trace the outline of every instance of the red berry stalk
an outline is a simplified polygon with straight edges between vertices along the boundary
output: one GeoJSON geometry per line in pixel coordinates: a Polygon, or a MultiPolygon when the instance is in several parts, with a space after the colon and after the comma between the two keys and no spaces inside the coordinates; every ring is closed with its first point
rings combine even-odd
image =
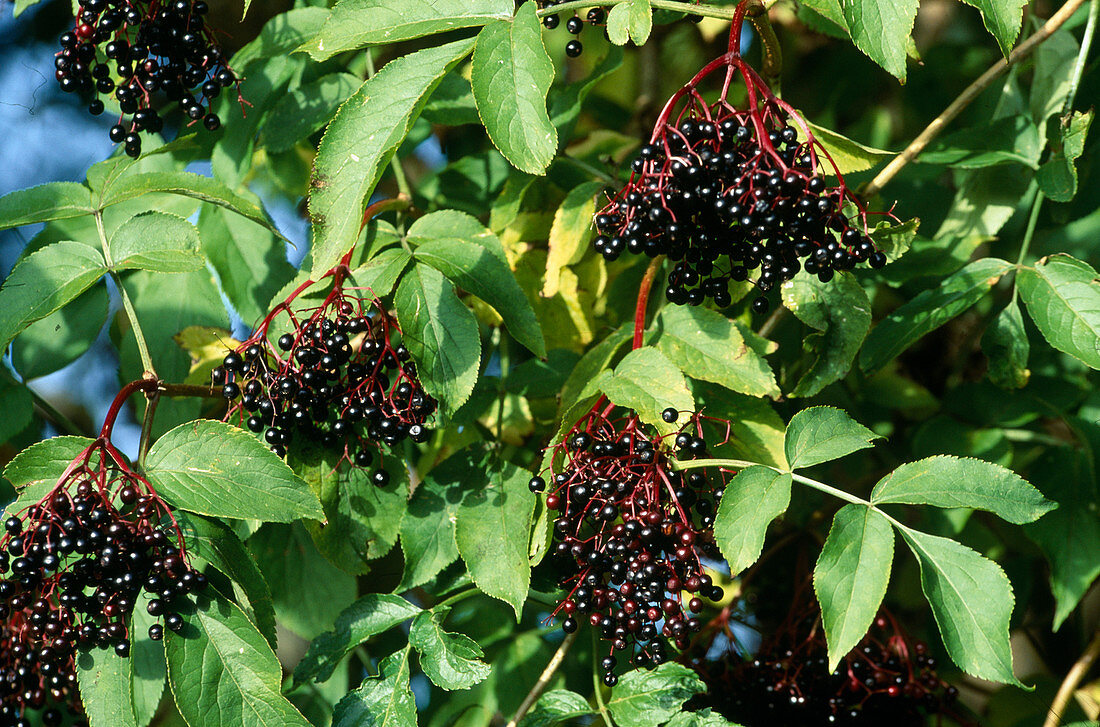
{"type": "MultiPolygon", "coordinates": [[[[387,311],[369,289],[347,285],[349,254],[318,281],[307,280],[262,319],[252,336],[224,358],[222,365],[213,371],[213,381],[231,403],[225,419],[260,434],[276,453],[283,457],[293,442],[313,442],[362,467],[369,466],[383,443],[392,448],[405,439],[423,443],[430,434],[424,423],[436,412],[436,402],[424,392],[407,350],[400,342],[401,331],[394,317],[387,311]],[[301,296],[331,278],[331,286],[320,305],[304,307],[293,305],[301,296]]],[[[373,477],[380,486],[389,481],[387,471],[378,468],[373,477]]]]}
{"type": "MultiPolygon", "coordinates": [[[[694,614],[704,607],[701,598],[720,599],[723,594],[704,571],[703,558],[720,559],[710,529],[721,493],[700,470],[682,474],[671,467],[673,448],[685,459],[705,456],[707,446],[702,437],[701,417],[695,414],[678,434],[663,437],[651,432],[633,412],[625,412],[600,400],[552,450],[552,489],[546,499],[547,507],[559,514],[554,522],[554,559],[562,573],[559,583],[569,594],[554,612],[566,614],[562,629],[569,633],[578,629],[578,617],[584,617],[612,645],[602,663],[605,684],[615,684],[616,652],[626,652],[627,661],[639,666],[660,664],[668,659],[668,641],[683,649],[689,644],[689,634],[702,628],[694,614]]],[[[547,487],[542,476],[531,480],[531,490],[538,492],[547,487]]],[[[670,424],[680,416],[671,408],[663,416],[670,424]]]]}
{"type": "MultiPolygon", "coordinates": [[[[666,295],[674,303],[700,304],[709,298],[722,308],[732,303],[729,283],[752,279],[762,294],[804,270],[827,282],[837,270],[849,270],[862,261],[880,268],[888,260],[871,242],[867,210],[847,186],[833,159],[795,109],[774,94],[763,79],[741,58],[739,42],[745,7],[743,2],[732,25],[728,52],[707,65],[665,103],[647,143],[633,162],[631,179],[597,215],[595,249],[611,261],[625,251],[656,257],[664,254],[677,263],[669,277],[666,295]],[[721,74],[721,90],[716,101],[708,102],[698,89],[705,80],[721,74]],[[735,80],[743,83],[748,103],[740,110],[728,99],[735,80]]],[[[766,296],[755,299],[753,309],[763,313],[769,306],[766,296]]]]}

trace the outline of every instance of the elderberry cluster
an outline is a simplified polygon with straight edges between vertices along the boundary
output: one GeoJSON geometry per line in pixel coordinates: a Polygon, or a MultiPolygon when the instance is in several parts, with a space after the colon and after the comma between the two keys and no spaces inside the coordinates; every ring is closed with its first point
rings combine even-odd
{"type": "MultiPolygon", "coordinates": [[[[606,11],[602,8],[596,7],[588,10],[584,18],[576,14],[566,20],[564,26],[567,32],[575,37],[567,43],[565,50],[568,57],[579,57],[583,51],[583,45],[579,38],[583,30],[586,21],[594,27],[601,26],[606,22],[606,11]]],[[[558,28],[561,24],[561,16],[555,13],[546,15],[542,18],[543,26],[550,30],[558,28]]],[[[565,0],[536,0],[539,10],[553,7],[562,3],[565,0]]]]}
{"type": "Polygon", "coordinates": [[[732,653],[723,660],[696,659],[694,665],[707,685],[706,706],[747,727],[764,727],[776,724],[864,727],[922,727],[932,714],[963,724],[963,719],[951,709],[959,693],[936,674],[936,661],[923,642],[914,642],[902,635],[889,615],[879,615],[871,631],[852,652],[847,655],[831,673],[828,669],[827,648],[819,618],[804,618],[793,628],[768,641],[749,662],[732,653]]]}
{"type": "Polygon", "coordinates": [[[0,543],[0,662],[0,724],[20,725],[26,711],[44,709],[42,720],[45,725],[60,725],[62,708],[75,718],[82,714],[76,689],[75,660],[77,649],[112,648],[121,658],[130,655],[131,639],[127,624],[139,604],[159,620],[149,628],[149,638],[160,641],[166,628],[179,633],[185,623],[178,612],[182,599],[206,587],[206,576],[188,566],[177,529],[164,523],[170,512],[145,481],[128,471],[107,464],[104,450],[95,450],[43,500],[6,520],[0,543]]]}
{"type": "MultiPolygon", "coordinates": [[[[565,461],[552,478],[553,487],[546,499],[547,508],[558,513],[553,526],[556,543],[551,552],[562,575],[558,583],[570,593],[557,610],[564,613],[563,630],[571,633],[579,627],[578,618],[585,618],[612,647],[601,662],[605,685],[617,684],[618,652],[630,666],[658,665],[669,659],[668,642],[686,649],[690,635],[703,627],[696,615],[703,607],[703,599],[720,600],[724,594],[704,571],[700,556],[720,559],[710,531],[722,489],[716,489],[700,470],[683,473],[671,469],[667,440],[647,433],[634,413],[612,418],[613,406],[602,410],[602,402],[573,428],[557,449],[565,461]]],[[[688,430],[701,431],[696,417],[672,438],[680,458],[690,459],[706,455],[706,441],[688,430]]],[[[548,484],[538,475],[530,483],[531,491],[542,492],[548,484]]],[[[664,413],[666,422],[674,423],[680,415],[671,408],[664,413]]]]}
{"type": "Polygon", "coordinates": [[[141,154],[141,132],[158,133],[165,122],[153,106],[153,94],[160,90],[169,101],[177,102],[182,112],[192,121],[202,120],[204,127],[212,131],[220,128],[221,120],[211,109],[213,101],[226,88],[239,82],[227,65],[222,52],[205,23],[208,6],[204,0],[80,0],[75,29],[62,35],[60,41],[62,48],[55,58],[56,77],[63,92],[77,92],[91,99],[88,108],[93,115],[102,114],[106,107],[100,96],[115,97],[122,113],[120,121],[108,132],[112,141],[124,144],[126,154],[134,158],[141,154]]]}
{"type": "MultiPolygon", "coordinates": [[[[430,433],[424,422],[436,411],[436,401],[424,392],[406,347],[397,342],[400,332],[396,322],[376,299],[345,295],[337,288],[321,307],[310,310],[306,319],[271,343],[270,315],[252,337],[227,355],[212,375],[213,383],[222,387],[223,396],[232,403],[226,419],[241,422],[251,431],[262,434],[273,451],[284,457],[291,443],[301,440],[318,444],[349,459],[358,467],[370,466],[379,443],[392,448],[407,438],[418,443],[426,441],[430,433]]],[[[390,473],[379,467],[372,476],[376,485],[388,485],[390,473]]]]}

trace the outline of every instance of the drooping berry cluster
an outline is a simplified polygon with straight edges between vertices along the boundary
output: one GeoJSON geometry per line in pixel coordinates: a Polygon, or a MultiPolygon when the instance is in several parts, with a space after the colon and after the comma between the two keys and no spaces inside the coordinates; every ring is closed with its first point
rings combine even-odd
{"type": "MultiPolygon", "coordinates": [[[[595,27],[602,26],[606,23],[606,11],[602,8],[597,7],[588,9],[583,18],[577,13],[565,20],[564,26],[567,32],[575,37],[566,44],[565,52],[570,57],[579,57],[583,51],[583,45],[579,37],[584,28],[585,22],[595,27]]],[[[562,23],[562,18],[558,13],[544,15],[542,19],[544,27],[550,30],[558,28],[562,23]]],[[[537,6],[541,10],[559,5],[565,0],[537,0],[537,6]]]]}
{"type": "Polygon", "coordinates": [[[180,532],[169,510],[146,480],[133,472],[110,443],[101,439],[90,445],[70,466],[54,488],[42,500],[7,517],[0,543],[0,692],[0,724],[18,724],[28,710],[44,709],[43,724],[60,724],[62,709],[77,718],[81,713],[75,674],[75,657],[78,649],[111,648],[122,658],[130,655],[131,639],[127,624],[136,607],[143,607],[160,621],[149,628],[150,639],[161,640],[165,627],[178,633],[185,623],[177,611],[183,598],[206,587],[206,577],[189,566],[180,532]]]}
{"type": "Polygon", "coordinates": [[[797,602],[791,612],[801,614],[787,622],[751,659],[732,650],[721,656],[697,656],[692,664],[709,687],[702,702],[731,720],[749,727],[763,727],[778,724],[817,726],[838,725],[853,727],[923,727],[930,716],[964,725],[965,720],[952,708],[959,692],[936,674],[936,661],[924,643],[910,640],[887,612],[880,614],[860,644],[829,673],[825,638],[816,603],[797,602]]]}
{"type": "MultiPolygon", "coordinates": [[[[302,440],[316,443],[361,467],[369,467],[382,443],[391,448],[407,438],[422,443],[431,434],[425,423],[436,411],[436,401],[422,389],[415,366],[401,342],[398,323],[369,291],[344,287],[342,267],[330,272],[334,285],[320,305],[296,310],[293,302],[315,283],[303,284],[261,322],[254,334],[225,357],[221,366],[213,370],[213,383],[221,386],[224,397],[232,403],[225,419],[262,434],[272,450],[283,457],[291,443],[302,440]]],[[[386,485],[390,475],[381,467],[373,475],[375,484],[386,485]]]]}
{"type": "MultiPolygon", "coordinates": [[[[721,599],[722,591],[704,571],[701,557],[719,558],[710,529],[721,493],[700,470],[682,473],[671,468],[672,444],[682,459],[703,457],[707,450],[698,416],[672,437],[652,435],[633,412],[619,413],[602,399],[555,448],[555,470],[546,506],[558,514],[554,522],[555,545],[551,551],[562,574],[560,585],[570,593],[556,611],[564,613],[563,630],[571,633],[579,627],[578,618],[585,617],[612,646],[601,662],[605,685],[615,685],[616,652],[624,655],[629,666],[657,665],[669,659],[668,642],[686,649],[690,634],[703,626],[694,615],[703,608],[702,598],[721,599]]],[[[539,476],[531,480],[531,491],[541,492],[548,484],[539,476]]],[[[671,408],[664,413],[665,422],[674,423],[680,415],[671,408]]]]}
{"type": "MultiPolygon", "coordinates": [[[[730,52],[708,65],[666,104],[648,141],[632,164],[631,179],[596,216],[595,250],[611,261],[624,252],[665,255],[677,263],[668,278],[667,297],[673,303],[699,305],[709,298],[722,308],[732,303],[729,283],[753,279],[762,294],[804,270],[827,282],[837,270],[849,270],[862,261],[879,268],[888,261],[870,239],[866,211],[845,183],[825,149],[815,139],[807,124],[790,105],[775,96],[763,80],[738,56],[739,22],[735,22],[730,52]],[[721,69],[726,73],[719,100],[708,105],[696,88],[703,79],[721,69]],[[726,98],[736,73],[748,88],[748,108],[738,111],[726,98]],[[827,174],[837,177],[834,185],[826,181],[827,174]]],[[[768,310],[769,300],[761,294],[752,304],[757,313],[768,310]]]]}
{"type": "Polygon", "coordinates": [[[163,127],[163,120],[153,105],[154,94],[159,91],[192,121],[202,121],[206,129],[217,130],[222,121],[211,109],[212,102],[226,88],[239,83],[205,23],[208,6],[204,0],[80,0],[75,29],[62,35],[59,41],[63,49],[56,55],[56,77],[63,91],[79,93],[91,99],[88,108],[93,115],[102,114],[106,107],[100,96],[115,98],[122,113],[119,122],[109,130],[112,141],[124,144],[126,154],[136,158],[141,152],[141,132],[158,133],[163,127]]]}

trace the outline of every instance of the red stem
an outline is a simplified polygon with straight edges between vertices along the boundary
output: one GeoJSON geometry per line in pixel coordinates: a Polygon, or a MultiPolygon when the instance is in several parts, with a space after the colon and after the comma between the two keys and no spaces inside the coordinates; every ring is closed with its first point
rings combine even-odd
{"type": "Polygon", "coordinates": [[[138,391],[150,392],[156,390],[159,385],[159,380],[150,378],[133,381],[122,388],[112,403],[105,418],[98,438],[105,441],[110,439],[116,419],[127,399],[134,393],[138,391]]]}
{"type": "Polygon", "coordinates": [[[650,293],[658,271],[664,259],[663,255],[653,259],[648,267],[642,280],[637,299],[634,322],[634,332],[632,350],[638,350],[642,345],[648,301],[650,293]]]}

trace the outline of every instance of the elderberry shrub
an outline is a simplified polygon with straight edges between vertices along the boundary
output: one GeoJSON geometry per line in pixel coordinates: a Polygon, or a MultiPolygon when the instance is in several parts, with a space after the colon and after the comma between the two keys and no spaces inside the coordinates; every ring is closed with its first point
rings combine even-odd
{"type": "Polygon", "coordinates": [[[116,98],[122,114],[119,121],[109,132],[112,142],[123,143],[126,154],[134,158],[141,154],[141,132],[158,133],[165,123],[153,105],[154,94],[160,90],[169,101],[177,102],[184,115],[193,122],[201,120],[205,128],[212,131],[220,128],[221,120],[210,108],[223,89],[239,83],[205,23],[208,6],[204,0],[80,0],[75,29],[60,36],[61,51],[55,57],[56,77],[63,91],[78,93],[90,99],[88,109],[94,115],[102,114],[106,108],[101,96],[116,98]]]}
{"type": "MultiPolygon", "coordinates": [[[[716,658],[711,639],[701,639],[702,646],[691,662],[707,685],[707,692],[689,706],[710,707],[730,720],[749,727],[767,727],[778,724],[787,725],[869,727],[922,727],[932,715],[961,724],[969,724],[953,707],[959,691],[936,675],[936,661],[924,643],[907,638],[891,615],[883,611],[876,619],[869,634],[829,673],[825,638],[817,607],[803,601],[792,606],[792,613],[778,633],[766,641],[751,659],[729,650],[716,658]]],[[[721,633],[723,624],[715,624],[713,635],[721,633]]]]}
{"type": "MultiPolygon", "coordinates": [[[[835,271],[848,270],[865,261],[877,269],[888,261],[870,239],[865,209],[848,189],[824,148],[815,140],[807,124],[789,105],[775,97],[756,73],[733,53],[709,65],[670,99],[659,118],[650,139],[631,164],[632,178],[595,217],[595,250],[611,261],[625,252],[656,257],[663,254],[677,263],[669,275],[666,296],[672,303],[699,305],[709,298],[720,308],[733,303],[729,284],[751,279],[762,294],[794,277],[802,269],[828,283],[835,271]],[[728,74],[722,97],[712,105],[704,104],[695,87],[703,77],[723,68],[728,74]],[[738,111],[724,98],[734,71],[740,72],[749,88],[750,108],[738,111]],[[684,98],[688,99],[674,120],[672,114],[684,98]],[[826,173],[837,177],[836,185],[826,181],[826,173]]],[[[760,294],[751,306],[758,314],[769,310],[768,298],[760,294]]]]}
{"type": "MultiPolygon", "coordinates": [[[[690,635],[703,627],[696,615],[703,607],[703,599],[720,600],[724,595],[703,568],[702,557],[720,559],[710,528],[722,493],[702,471],[679,472],[671,468],[673,448],[682,460],[706,456],[707,447],[697,415],[679,433],[667,438],[651,434],[632,411],[621,415],[601,400],[556,446],[555,458],[564,460],[552,476],[552,489],[545,499],[548,510],[555,511],[553,561],[562,574],[559,583],[569,594],[556,611],[564,614],[563,631],[574,632],[584,617],[612,647],[601,662],[604,683],[613,687],[620,656],[628,666],[655,666],[669,659],[668,642],[681,649],[688,647],[690,635]]],[[[548,485],[540,475],[531,480],[531,491],[541,492],[548,485]]],[[[671,408],[665,412],[665,421],[675,422],[680,414],[671,408]]]]}
{"type": "MultiPolygon", "coordinates": [[[[567,43],[565,51],[568,56],[574,58],[580,56],[583,51],[583,44],[579,38],[586,22],[594,27],[603,26],[606,21],[606,12],[603,8],[595,7],[587,10],[583,16],[577,13],[567,19],[563,25],[561,16],[556,13],[544,15],[541,21],[546,29],[553,30],[561,26],[575,38],[567,43]]],[[[536,4],[539,10],[550,8],[561,4],[564,0],[536,0],[536,4]]],[[[527,0],[518,0],[517,6],[522,4],[527,0]]]]}
{"type": "Polygon", "coordinates": [[[144,479],[129,470],[112,446],[97,441],[69,467],[69,473],[41,501],[5,519],[0,552],[0,724],[18,724],[27,710],[43,710],[43,725],[60,725],[62,709],[75,719],[82,715],[77,689],[75,660],[77,649],[112,648],[121,658],[130,656],[131,638],[127,625],[135,608],[143,607],[159,621],[150,627],[149,638],[160,640],[166,628],[179,633],[185,623],[178,612],[182,600],[206,587],[206,577],[189,566],[181,535],[166,505],[144,479]]]}
{"type": "MultiPolygon", "coordinates": [[[[408,439],[421,444],[431,435],[425,423],[435,412],[438,404],[423,389],[406,348],[400,342],[400,326],[376,298],[364,291],[344,290],[341,277],[332,273],[335,279],[333,290],[320,306],[292,311],[291,304],[308,286],[301,287],[268,315],[251,337],[223,358],[222,365],[213,371],[212,380],[231,404],[225,419],[262,435],[274,453],[285,457],[289,446],[300,440],[320,445],[361,467],[370,467],[381,444],[391,448],[408,439]]],[[[387,472],[379,467],[372,476],[375,483],[383,486],[390,480],[387,472]]]]}

